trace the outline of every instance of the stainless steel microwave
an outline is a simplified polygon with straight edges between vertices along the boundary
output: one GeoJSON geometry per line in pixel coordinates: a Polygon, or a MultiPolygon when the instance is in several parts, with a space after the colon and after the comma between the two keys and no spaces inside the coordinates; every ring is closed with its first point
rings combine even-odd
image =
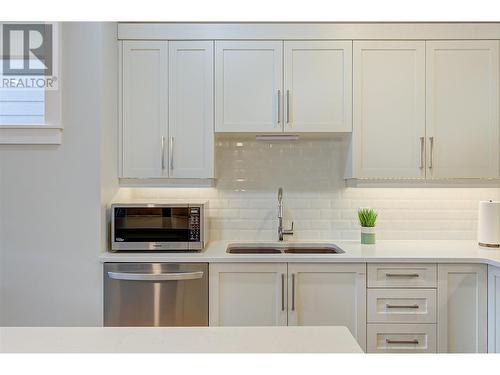
{"type": "Polygon", "coordinates": [[[206,204],[113,204],[111,205],[111,251],[199,251],[203,249],[207,241],[206,212],[206,204]]]}

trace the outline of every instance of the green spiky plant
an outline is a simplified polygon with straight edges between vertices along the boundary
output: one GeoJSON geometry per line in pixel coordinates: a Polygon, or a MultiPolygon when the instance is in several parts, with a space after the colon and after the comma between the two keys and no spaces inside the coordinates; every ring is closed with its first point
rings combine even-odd
{"type": "Polygon", "coordinates": [[[362,227],[375,227],[378,214],[377,215],[376,211],[370,208],[362,208],[358,210],[358,215],[359,221],[362,227]]]}

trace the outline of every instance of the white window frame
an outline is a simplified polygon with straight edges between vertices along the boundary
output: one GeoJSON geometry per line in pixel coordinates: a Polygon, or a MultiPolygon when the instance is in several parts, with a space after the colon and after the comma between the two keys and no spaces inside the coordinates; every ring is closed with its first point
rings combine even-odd
{"type": "Polygon", "coordinates": [[[61,65],[62,63],[61,58],[62,40],[61,36],[62,30],[62,24],[58,23],[58,33],[54,34],[58,37],[57,45],[58,47],[56,50],[57,54],[54,58],[58,59],[58,90],[45,90],[45,97],[44,101],[45,105],[45,120],[43,124],[30,124],[26,125],[20,124],[0,124],[0,145],[58,145],[62,143],[62,137],[63,129],[61,119],[61,95],[62,83],[61,74],[62,70],[61,65]]]}

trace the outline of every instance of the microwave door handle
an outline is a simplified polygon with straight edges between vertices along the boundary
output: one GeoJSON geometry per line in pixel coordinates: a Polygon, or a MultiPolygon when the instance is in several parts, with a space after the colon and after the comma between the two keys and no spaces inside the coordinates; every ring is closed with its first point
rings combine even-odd
{"type": "Polygon", "coordinates": [[[173,281],[190,280],[201,279],[205,273],[202,271],[197,271],[195,272],[166,273],[160,273],[156,274],[152,273],[141,273],[119,272],[108,272],[109,278],[119,280],[144,281],[173,281]]]}

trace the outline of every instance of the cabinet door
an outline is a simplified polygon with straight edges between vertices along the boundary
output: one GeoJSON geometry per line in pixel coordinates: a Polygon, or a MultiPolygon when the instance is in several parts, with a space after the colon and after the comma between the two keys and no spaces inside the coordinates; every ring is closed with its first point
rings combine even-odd
{"type": "Polygon", "coordinates": [[[301,326],[316,325],[334,325],[347,326],[360,345],[364,350],[366,342],[366,291],[365,264],[322,264],[288,263],[288,307],[289,311],[288,324],[301,326]]]}
{"type": "Polygon", "coordinates": [[[499,173],[499,151],[498,88],[499,82],[498,41],[427,41],[427,103],[428,171],[433,178],[450,177],[464,178],[473,177],[497,177],[499,173]]]}
{"type": "Polygon", "coordinates": [[[167,125],[167,86],[167,41],[124,41],[122,51],[122,103],[121,152],[122,170],[121,177],[134,178],[160,177],[167,176],[168,172],[165,168],[167,163],[165,152],[165,141],[167,125]]]}
{"type": "Polygon", "coordinates": [[[216,41],[216,132],[282,132],[282,41],[216,41]]]}
{"type": "Polygon", "coordinates": [[[352,41],[285,41],[284,46],[285,64],[285,89],[284,93],[285,103],[285,131],[300,132],[352,132],[352,41]]]}
{"type": "Polygon", "coordinates": [[[500,268],[491,266],[488,266],[488,353],[500,353],[500,268]]]}
{"type": "Polygon", "coordinates": [[[390,177],[401,178],[425,178],[425,153],[424,149],[425,135],[425,41],[354,41],[353,46],[353,82],[354,86],[353,155],[354,177],[384,178],[390,177]]]}
{"type": "Polygon", "coordinates": [[[486,353],[487,345],[487,270],[486,265],[448,264],[438,264],[438,353],[486,353]]]}
{"type": "Polygon", "coordinates": [[[213,41],[171,41],[169,45],[169,143],[169,177],[180,178],[213,178],[214,140],[213,109],[213,41]]]}
{"type": "Polygon", "coordinates": [[[287,325],[286,277],[287,269],[287,263],[210,263],[209,290],[210,326],[278,326],[287,325]]]}

